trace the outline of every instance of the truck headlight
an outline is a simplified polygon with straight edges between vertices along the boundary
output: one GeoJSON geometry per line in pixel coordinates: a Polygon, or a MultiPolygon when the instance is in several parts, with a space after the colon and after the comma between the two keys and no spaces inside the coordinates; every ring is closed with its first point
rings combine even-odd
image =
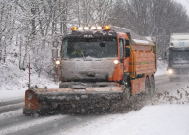
{"type": "Polygon", "coordinates": [[[56,65],[60,65],[61,61],[60,60],[56,60],[55,63],[56,65]]]}
{"type": "Polygon", "coordinates": [[[171,74],[173,74],[173,69],[168,69],[168,73],[171,74]]]}
{"type": "Polygon", "coordinates": [[[114,64],[116,65],[120,62],[118,60],[114,60],[114,64]]]}

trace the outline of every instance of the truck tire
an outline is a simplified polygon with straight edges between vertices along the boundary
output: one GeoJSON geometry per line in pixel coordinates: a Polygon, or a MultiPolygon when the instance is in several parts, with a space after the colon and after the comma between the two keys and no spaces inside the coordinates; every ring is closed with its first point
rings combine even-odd
{"type": "Polygon", "coordinates": [[[153,74],[151,77],[151,86],[150,84],[151,88],[151,92],[154,92],[155,90],[155,80],[153,74]]]}
{"type": "Polygon", "coordinates": [[[150,90],[150,83],[148,75],[146,78],[145,85],[145,89],[149,94],[150,90]]]}
{"type": "Polygon", "coordinates": [[[123,92],[123,98],[124,102],[125,100],[129,100],[132,94],[131,91],[131,84],[130,77],[128,75],[124,75],[124,77],[123,84],[125,88],[123,92]]]}
{"type": "Polygon", "coordinates": [[[124,100],[129,100],[131,96],[131,92],[130,88],[125,87],[124,92],[123,90],[123,94],[124,100]]]}

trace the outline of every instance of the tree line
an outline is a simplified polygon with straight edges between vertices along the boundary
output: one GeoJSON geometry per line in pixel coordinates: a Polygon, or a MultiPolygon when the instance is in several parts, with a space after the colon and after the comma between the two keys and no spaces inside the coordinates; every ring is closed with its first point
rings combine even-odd
{"type": "Polygon", "coordinates": [[[112,9],[111,17],[109,20],[110,24],[116,25],[130,29],[141,35],[146,36],[152,36],[157,38],[158,54],[159,57],[162,57],[163,51],[169,44],[170,36],[171,33],[180,33],[189,32],[189,18],[186,12],[186,11],[181,4],[176,2],[173,0],[119,0],[115,5],[113,11],[112,9]]]}
{"type": "Polygon", "coordinates": [[[101,26],[109,24],[130,29],[139,34],[145,36],[152,36],[157,37],[158,52],[158,56],[161,57],[164,48],[168,46],[169,42],[170,34],[176,32],[188,32],[189,28],[189,19],[185,9],[184,9],[182,5],[172,0],[31,0],[0,0],[0,61],[2,64],[7,62],[9,56],[15,57],[18,66],[21,70],[26,68],[28,64],[28,54],[31,54],[31,59],[33,66],[40,75],[43,70],[47,72],[52,65],[51,58],[52,41],[61,39],[66,34],[70,32],[70,28],[74,26],[101,26]]]}

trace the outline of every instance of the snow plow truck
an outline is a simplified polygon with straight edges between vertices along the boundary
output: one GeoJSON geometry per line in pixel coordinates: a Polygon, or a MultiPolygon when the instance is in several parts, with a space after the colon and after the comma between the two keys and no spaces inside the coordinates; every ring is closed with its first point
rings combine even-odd
{"type": "Polygon", "coordinates": [[[61,50],[57,49],[57,42],[53,42],[53,48],[52,53],[55,65],[56,65],[59,78],[60,81],[59,88],[32,88],[32,87],[25,91],[25,106],[23,110],[24,114],[40,113],[49,109],[61,107],[62,108],[67,105],[70,104],[75,107],[80,104],[87,104],[85,103],[93,104],[96,102],[102,102],[105,100],[110,101],[127,102],[131,96],[146,91],[153,91],[155,88],[155,84],[154,75],[157,69],[156,51],[157,49],[155,41],[149,39],[141,36],[128,29],[111,26],[105,26],[103,27],[75,27],[71,28],[72,32],[64,37],[61,42],[61,50]]]}

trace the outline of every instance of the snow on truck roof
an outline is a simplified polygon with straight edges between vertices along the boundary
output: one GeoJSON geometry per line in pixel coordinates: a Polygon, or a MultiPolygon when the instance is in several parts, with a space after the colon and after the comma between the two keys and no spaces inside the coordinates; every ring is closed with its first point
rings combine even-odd
{"type": "Polygon", "coordinates": [[[144,40],[132,39],[135,43],[148,44],[150,44],[150,41],[144,40]]]}
{"type": "Polygon", "coordinates": [[[119,32],[130,33],[130,37],[129,37],[131,41],[132,44],[141,45],[156,45],[152,42],[153,41],[140,35],[136,33],[129,29],[123,28],[112,26],[111,25],[111,29],[116,31],[119,32]]]}
{"type": "Polygon", "coordinates": [[[189,33],[172,33],[170,39],[170,47],[179,48],[188,48],[189,46],[189,33]]]}
{"type": "Polygon", "coordinates": [[[171,36],[171,40],[189,40],[189,33],[172,33],[171,36]]]}

